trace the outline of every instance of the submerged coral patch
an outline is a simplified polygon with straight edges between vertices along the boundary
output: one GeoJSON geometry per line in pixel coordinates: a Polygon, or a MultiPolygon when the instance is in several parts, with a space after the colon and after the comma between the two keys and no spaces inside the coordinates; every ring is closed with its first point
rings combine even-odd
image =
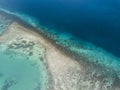
{"type": "MultiPolygon", "coordinates": [[[[10,45],[0,44],[0,63],[1,61],[0,66],[0,83],[1,81],[0,89],[3,90],[27,90],[25,89],[31,90],[35,90],[35,88],[38,88],[38,84],[41,89],[42,90],[46,90],[45,87],[46,89],[46,84],[48,79],[47,76],[48,76],[47,74],[47,70],[46,72],[45,66],[42,60],[38,60],[41,59],[36,55],[32,55],[31,58],[27,58],[29,57],[26,50],[26,53],[23,52],[25,52],[24,50],[31,47],[31,46],[30,42],[29,44],[24,44],[23,47],[21,43],[21,45],[14,42],[14,45],[17,45],[13,47],[8,46],[10,45]],[[15,47],[20,47],[18,48],[15,47]]],[[[35,53],[34,50],[33,53],[35,53]]],[[[42,54],[41,57],[43,57],[42,54]]],[[[40,55],[39,53],[38,55],[40,55]]]]}

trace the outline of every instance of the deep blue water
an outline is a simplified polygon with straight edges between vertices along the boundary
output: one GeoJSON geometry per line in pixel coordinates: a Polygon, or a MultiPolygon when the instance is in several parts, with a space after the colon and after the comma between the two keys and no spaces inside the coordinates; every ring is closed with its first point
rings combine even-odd
{"type": "Polygon", "coordinates": [[[77,37],[84,40],[91,42],[96,45],[103,48],[108,51],[114,54],[115,55],[120,57],[120,13],[120,1],[118,0],[74,0],[0,0],[0,6],[10,8],[10,9],[24,12],[32,16],[37,17],[42,24],[50,28],[55,28],[59,30],[65,30],[71,33],[77,37]]]}

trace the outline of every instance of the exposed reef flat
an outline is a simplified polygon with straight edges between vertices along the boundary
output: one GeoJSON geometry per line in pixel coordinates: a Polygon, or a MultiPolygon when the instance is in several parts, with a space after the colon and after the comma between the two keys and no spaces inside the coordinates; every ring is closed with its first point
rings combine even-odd
{"type": "MultiPolygon", "coordinates": [[[[69,89],[73,90],[78,87],[76,86],[75,86],[77,79],[78,78],[74,79],[76,76],[72,73],[73,71],[81,69],[82,68],[77,68],[79,67],[79,63],[78,65],[77,61],[73,61],[72,58],[69,57],[60,52],[57,48],[44,38],[32,30],[28,30],[28,29],[15,22],[9,26],[9,30],[5,32],[3,36],[1,38],[0,36],[0,41],[8,46],[9,49],[12,49],[16,51],[16,52],[20,52],[28,55],[35,54],[37,54],[33,57],[39,57],[36,55],[46,54],[41,56],[44,56],[44,65],[47,65],[48,69],[52,76],[52,78],[53,80],[49,83],[52,84],[54,80],[54,84],[53,85],[55,90],[63,89],[64,90],[69,89]],[[36,49],[29,49],[33,47],[33,44],[37,45],[35,47],[38,49],[34,52],[32,51],[36,49]],[[37,48],[38,46],[42,46],[41,47],[46,50],[43,52],[42,53],[41,49],[37,48]],[[74,84],[74,85],[73,87],[72,84],[74,84]],[[71,78],[72,77],[74,78],[71,78]]],[[[29,57],[30,59],[30,56],[29,57]]],[[[34,58],[33,59],[34,61],[34,58]]]]}
{"type": "MultiPolygon", "coordinates": [[[[13,51],[16,53],[25,55],[28,59],[29,60],[37,60],[37,64],[41,62],[42,74],[41,73],[42,82],[40,87],[38,83],[38,85],[37,89],[32,89],[35,90],[120,90],[120,73],[119,68],[120,64],[119,60],[118,62],[115,57],[111,57],[107,58],[104,54],[109,55],[105,53],[101,53],[102,49],[93,48],[95,49],[87,47],[82,44],[75,44],[73,39],[68,40],[64,40],[60,38],[58,34],[51,34],[41,29],[37,30],[36,28],[30,27],[26,24],[22,22],[19,19],[15,18],[17,19],[12,19],[12,21],[8,26],[7,24],[7,29],[0,37],[0,42],[2,45],[2,49],[4,49],[8,51],[13,51]]],[[[34,66],[35,64],[36,63],[31,64],[34,66]]]]}

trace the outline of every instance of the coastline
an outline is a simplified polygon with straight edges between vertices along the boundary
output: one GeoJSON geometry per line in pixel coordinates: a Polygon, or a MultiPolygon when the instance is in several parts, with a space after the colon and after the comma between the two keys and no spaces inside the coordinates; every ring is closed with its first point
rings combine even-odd
{"type": "MultiPolygon", "coordinates": [[[[48,36],[49,33],[44,32],[44,30],[36,30],[39,28],[35,28],[23,21],[19,18],[15,16],[13,16],[13,21],[9,27],[8,26],[8,31],[7,31],[2,35],[4,36],[0,36],[0,41],[7,42],[11,42],[18,38],[21,38],[27,40],[31,40],[37,43],[39,43],[40,46],[41,44],[44,49],[45,47],[45,57],[44,57],[46,61],[44,63],[48,65],[47,69],[50,70],[53,82],[53,87],[51,90],[89,90],[93,90],[93,88],[90,89],[91,83],[90,85],[92,78],[93,78],[99,81],[98,86],[100,88],[103,82],[106,87],[107,85],[111,88],[115,88],[120,86],[119,85],[111,86],[111,81],[113,84],[117,81],[115,80],[117,77],[118,81],[116,82],[120,82],[118,75],[116,77],[116,72],[113,71],[115,70],[109,70],[109,68],[105,68],[97,63],[90,62],[87,57],[77,55],[77,53],[75,53],[69,50],[69,48],[62,46],[55,41],[52,35],[50,35],[48,36]],[[107,78],[108,82],[109,83],[104,83],[104,79],[105,81],[107,78]],[[113,81],[108,80],[111,79],[113,79],[113,81]],[[110,73],[110,75],[106,75],[109,73],[110,73]],[[87,87],[84,89],[85,85],[87,87]],[[87,84],[87,85],[85,84],[86,82],[87,84]],[[90,78],[91,80],[88,79],[90,78]]],[[[97,82],[93,81],[92,85],[97,85],[97,82]]],[[[107,90],[109,89],[105,89],[103,86],[103,90],[107,90]]],[[[96,88],[95,90],[97,90],[96,88]]],[[[116,88],[115,90],[117,90],[116,88]]]]}

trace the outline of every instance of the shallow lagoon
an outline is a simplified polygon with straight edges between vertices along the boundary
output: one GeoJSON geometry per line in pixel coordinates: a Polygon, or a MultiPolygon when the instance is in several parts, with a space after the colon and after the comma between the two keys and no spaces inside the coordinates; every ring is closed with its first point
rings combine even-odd
{"type": "Polygon", "coordinates": [[[44,72],[41,67],[42,67],[40,63],[42,62],[36,63],[38,62],[34,60],[30,60],[25,56],[21,54],[16,53],[16,52],[3,49],[2,48],[4,47],[1,47],[0,52],[0,90],[9,90],[7,89],[12,90],[39,90],[41,88],[43,90],[41,85],[44,81],[43,80],[43,72],[44,72]]]}

